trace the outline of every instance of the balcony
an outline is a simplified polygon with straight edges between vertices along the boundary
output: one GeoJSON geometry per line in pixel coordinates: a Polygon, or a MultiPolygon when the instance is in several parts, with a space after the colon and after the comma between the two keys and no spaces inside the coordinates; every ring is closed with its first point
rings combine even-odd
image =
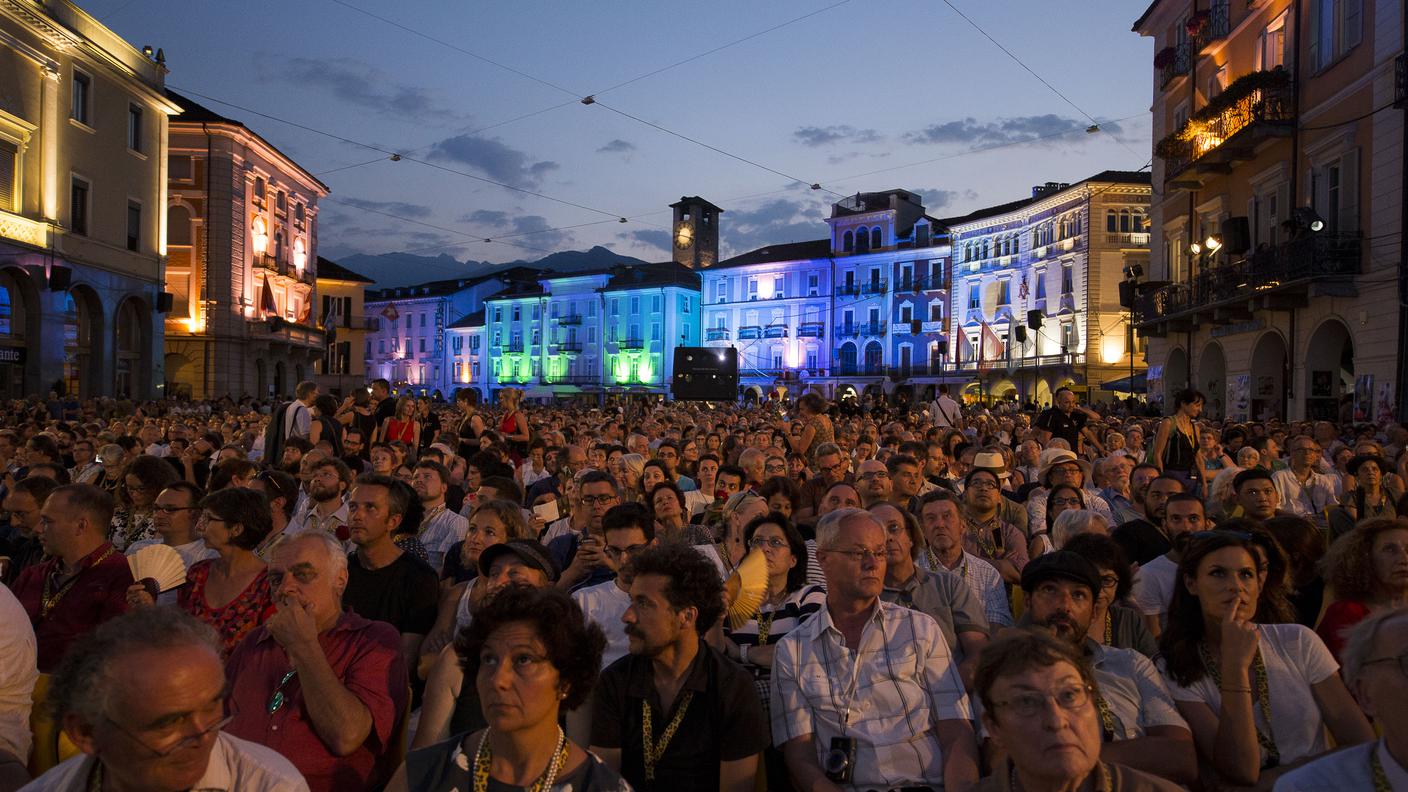
{"type": "Polygon", "coordinates": [[[1166,89],[1176,78],[1191,73],[1195,52],[1193,43],[1187,41],[1166,48],[1156,55],[1155,62],[1156,68],[1160,68],[1160,90],[1166,89]]]}
{"type": "Polygon", "coordinates": [[[865,336],[886,336],[888,328],[885,322],[867,322],[858,326],[859,334],[865,336]]]}
{"type": "Polygon", "coordinates": [[[1295,240],[1254,253],[1240,261],[1204,269],[1193,277],[1191,282],[1170,284],[1141,295],[1134,309],[1135,320],[1144,335],[1162,337],[1171,331],[1184,332],[1203,323],[1226,324],[1250,319],[1254,310],[1285,310],[1306,305],[1310,297],[1320,295],[1351,296],[1355,294],[1354,277],[1359,273],[1363,245],[1357,236],[1320,234],[1295,240]]]}
{"type": "Polygon", "coordinates": [[[836,291],[836,295],[840,297],[853,297],[861,294],[861,288],[859,284],[853,283],[847,283],[837,287],[836,291]]]}
{"type": "Polygon", "coordinates": [[[784,323],[768,324],[764,329],[763,334],[763,338],[773,339],[788,338],[788,326],[784,323]]]}
{"type": "Polygon", "coordinates": [[[1215,0],[1210,9],[1200,12],[1191,20],[1189,24],[1200,24],[1195,37],[1200,53],[1206,54],[1217,44],[1226,38],[1230,32],[1230,4],[1228,0],[1215,0]]]}
{"type": "Polygon", "coordinates": [[[253,256],[253,266],[277,274],[285,274],[281,265],[273,255],[265,253],[255,253],[253,256]]]}
{"type": "Polygon", "coordinates": [[[798,338],[824,338],[824,322],[804,322],[799,325],[798,334],[798,338]]]}
{"type": "Polygon", "coordinates": [[[617,340],[618,349],[635,350],[639,350],[644,348],[644,341],[640,338],[628,338],[617,340]]]}
{"type": "Polygon", "coordinates": [[[377,316],[365,316],[363,317],[353,317],[351,326],[356,327],[373,332],[379,332],[381,328],[381,317],[377,316]]]}
{"type": "Polygon", "coordinates": [[[852,324],[843,324],[835,329],[834,335],[839,338],[849,338],[859,336],[859,326],[852,324]]]}
{"type": "Polygon", "coordinates": [[[580,314],[569,314],[569,315],[558,317],[557,321],[559,325],[566,326],[578,326],[582,324],[583,318],[580,314]]]}
{"type": "Polygon", "coordinates": [[[762,338],[762,330],[761,326],[751,325],[740,326],[738,333],[738,340],[754,340],[762,338]]]}
{"type": "Polygon", "coordinates": [[[1106,244],[1112,246],[1144,248],[1148,248],[1150,239],[1150,234],[1146,232],[1134,232],[1130,233],[1106,233],[1105,238],[1106,244]]]}
{"type": "Polygon", "coordinates": [[[509,342],[503,342],[499,344],[500,354],[521,354],[525,350],[522,341],[511,341],[509,342]]]}
{"type": "Polygon", "coordinates": [[[1294,127],[1293,94],[1290,79],[1283,69],[1254,72],[1236,80],[1220,95],[1192,116],[1185,125],[1156,144],[1154,153],[1165,161],[1165,181],[1173,186],[1194,189],[1202,186],[1202,180],[1194,174],[1229,173],[1233,164],[1248,160],[1255,156],[1258,145],[1268,140],[1290,136],[1294,127]]]}
{"type": "Polygon", "coordinates": [[[1408,102],[1408,54],[1401,53],[1395,59],[1395,100],[1394,107],[1402,109],[1408,102]]]}
{"type": "Polygon", "coordinates": [[[43,249],[49,247],[49,224],[29,219],[20,215],[0,210],[0,238],[11,240],[31,247],[43,249]]]}
{"type": "Polygon", "coordinates": [[[887,289],[887,283],[882,279],[880,280],[867,283],[861,286],[861,295],[876,295],[885,293],[887,289]]]}
{"type": "Polygon", "coordinates": [[[713,328],[706,328],[705,333],[705,341],[726,341],[730,340],[730,330],[725,327],[715,327],[713,328]]]}
{"type": "Polygon", "coordinates": [[[555,345],[559,353],[581,353],[583,350],[583,344],[579,341],[566,341],[555,345]]]}

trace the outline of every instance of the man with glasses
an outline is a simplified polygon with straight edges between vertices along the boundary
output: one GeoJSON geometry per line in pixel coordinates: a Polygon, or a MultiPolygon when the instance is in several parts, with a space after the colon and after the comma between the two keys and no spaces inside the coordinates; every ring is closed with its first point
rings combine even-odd
{"type": "Polygon", "coordinates": [[[609,581],[614,574],[604,556],[605,541],[602,535],[603,518],[608,511],[621,502],[615,481],[608,472],[590,471],[582,477],[578,490],[580,507],[588,517],[582,534],[562,536],[548,544],[548,553],[563,571],[556,585],[568,591],[609,581]]]}
{"type": "Polygon", "coordinates": [[[74,465],[70,472],[72,482],[97,486],[101,483],[104,473],[103,465],[96,458],[96,451],[93,441],[85,438],[74,441],[73,449],[74,465]]]}
{"type": "Polygon", "coordinates": [[[274,749],[294,763],[314,792],[381,788],[395,770],[390,760],[397,751],[392,738],[409,702],[408,676],[395,627],[342,610],[342,596],[348,580],[347,561],[340,542],[328,534],[312,530],[286,540],[275,549],[268,573],[278,611],[233,650],[227,663],[229,733],[274,749]]]}
{"type": "Polygon", "coordinates": [[[849,464],[849,458],[841,452],[840,447],[834,443],[824,443],[818,447],[812,459],[813,467],[817,474],[808,479],[802,487],[800,507],[794,515],[794,521],[802,522],[819,515],[821,502],[827,490],[834,484],[852,481],[849,464]]]}
{"type": "Polygon", "coordinates": [[[1001,519],[1001,482],[996,472],[989,468],[974,468],[965,476],[963,495],[965,524],[964,550],[987,561],[1001,574],[1005,581],[1016,584],[1020,579],[1021,571],[1029,559],[1024,535],[1017,527],[1001,519]]]}
{"type": "Polygon", "coordinates": [[[38,649],[38,669],[43,673],[52,673],[72,644],[102,623],[127,611],[126,592],[134,581],[126,558],[105,538],[115,505],[107,493],[88,485],[67,485],[54,489],[41,508],[37,533],[48,559],[22,571],[12,591],[28,613],[35,630],[38,649]]]}
{"type": "Polygon", "coordinates": [[[889,502],[892,491],[892,480],[885,464],[879,461],[871,459],[861,462],[857,468],[856,483],[856,489],[860,495],[862,508],[868,508],[874,504],[889,502]]]}
{"type": "Polygon", "coordinates": [[[1328,530],[1328,508],[1338,505],[1336,478],[1318,470],[1323,454],[1320,444],[1311,436],[1299,436],[1290,441],[1290,469],[1275,471],[1271,477],[1280,497],[1281,509],[1289,513],[1312,520],[1322,530],[1328,530]]]}
{"type": "Polygon", "coordinates": [[[1047,630],[1085,656],[1091,664],[1097,686],[1095,703],[1100,714],[1103,736],[1101,758],[1182,783],[1192,783],[1196,776],[1196,758],[1191,733],[1177,710],[1160,675],[1150,660],[1135,650],[1102,645],[1088,636],[1098,596],[1103,585],[1101,571],[1082,555],[1059,550],[1034,560],[1023,572],[1021,584],[1026,595],[1027,611],[1031,624],[1047,630]]]}
{"type": "Polygon", "coordinates": [[[38,535],[41,510],[45,501],[58,486],[56,482],[46,477],[34,476],[15,482],[0,502],[0,506],[9,516],[9,528],[6,536],[0,539],[0,555],[9,558],[9,568],[0,575],[0,582],[12,586],[21,571],[41,561],[44,556],[44,549],[38,535]]]}
{"type": "Polygon", "coordinates": [[[881,600],[888,561],[884,527],[869,512],[843,508],[824,517],[817,526],[817,559],[828,581],[826,607],[776,644],[773,667],[772,732],[796,785],[802,789],[890,789],[907,787],[965,789],[978,780],[977,750],[968,700],[949,646],[932,617],[881,600]]]}
{"type": "Polygon", "coordinates": [[[199,561],[217,557],[219,553],[207,547],[198,530],[200,511],[199,504],[205,493],[198,487],[186,481],[177,481],[162,490],[155,500],[153,506],[153,524],[160,538],[137,541],[127,548],[126,554],[131,555],[141,548],[157,544],[164,544],[179,552],[187,568],[199,561]]]}
{"type": "Polygon", "coordinates": [[[653,518],[643,505],[628,503],[618,505],[610,509],[603,518],[602,527],[605,545],[602,551],[605,565],[615,572],[615,578],[592,586],[577,589],[571,594],[588,618],[596,622],[607,636],[607,647],[603,653],[602,668],[607,666],[629,653],[629,644],[621,618],[630,604],[630,587],[633,579],[628,562],[632,556],[655,544],[656,537],[653,518]]]}
{"type": "Polygon", "coordinates": [[[176,608],[142,608],[103,624],[76,648],[54,678],[49,692],[64,731],[82,752],[53,768],[24,789],[35,792],[124,789],[163,792],[219,789],[246,792],[296,792],[309,789],[294,764],[274,750],[221,731],[227,722],[223,709],[226,677],[220,657],[220,640],[210,627],[176,608]]]}
{"type": "Polygon", "coordinates": [[[1175,792],[1182,788],[1162,778],[1103,760],[1102,723],[1095,697],[1096,680],[1081,654],[1068,643],[1036,630],[1009,631],[986,648],[979,663],[974,684],[983,709],[982,721],[988,735],[1003,758],[978,788],[979,792],[1006,792],[1017,789],[1095,789],[1110,792],[1175,792]]]}

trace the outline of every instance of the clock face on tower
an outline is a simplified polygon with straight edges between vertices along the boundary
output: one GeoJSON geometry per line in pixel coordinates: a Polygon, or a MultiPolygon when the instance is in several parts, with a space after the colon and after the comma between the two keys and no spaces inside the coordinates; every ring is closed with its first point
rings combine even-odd
{"type": "Polygon", "coordinates": [[[688,248],[693,242],[693,230],[691,226],[682,224],[677,229],[675,235],[675,244],[677,248],[682,249],[688,248]]]}

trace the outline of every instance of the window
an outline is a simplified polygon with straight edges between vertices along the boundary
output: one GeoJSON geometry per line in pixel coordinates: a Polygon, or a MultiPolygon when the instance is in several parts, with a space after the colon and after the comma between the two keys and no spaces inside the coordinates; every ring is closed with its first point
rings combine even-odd
{"type": "Polygon", "coordinates": [[[280,212],[285,212],[287,208],[286,195],[285,191],[279,190],[276,194],[275,202],[276,210],[280,212]]]}
{"type": "Polygon", "coordinates": [[[726,298],[726,280],[721,278],[715,282],[714,296],[715,302],[724,302],[726,298]]]}
{"type": "Polygon", "coordinates": [[[521,321],[521,306],[515,304],[512,308],[512,312],[511,319],[513,322],[517,322],[521,321]]]}
{"type": "Polygon", "coordinates": [[[727,329],[727,322],[726,315],[722,313],[716,315],[715,327],[719,329],[727,329]]]}
{"type": "Polygon", "coordinates": [[[596,340],[596,327],[589,327],[587,333],[587,339],[589,344],[595,344],[596,340]]]}
{"type": "Polygon", "coordinates": [[[399,337],[393,337],[390,339],[391,345],[390,343],[392,352],[397,352],[399,349],[399,337]]]}
{"type": "Polygon", "coordinates": [[[1362,34],[1362,0],[1313,0],[1309,14],[1309,60],[1312,71],[1321,71],[1336,62],[1361,42],[1362,34]]]}
{"type": "Polygon", "coordinates": [[[981,306],[981,297],[980,284],[976,283],[970,283],[969,291],[968,306],[969,310],[978,310],[981,306]]]}
{"type": "Polygon", "coordinates": [[[427,351],[426,339],[422,337],[419,340],[419,352],[424,353],[427,351]]]}
{"type": "Polygon", "coordinates": [[[470,336],[470,349],[472,353],[477,353],[480,348],[480,336],[470,336]]]}
{"type": "Polygon", "coordinates": [[[865,229],[859,229],[856,234],[855,241],[855,252],[860,253],[868,252],[869,248],[869,235],[865,229]]]}
{"type": "Polygon", "coordinates": [[[843,235],[842,248],[843,252],[852,252],[855,248],[855,244],[853,232],[848,229],[843,235]]]}
{"type": "Polygon", "coordinates": [[[814,370],[817,368],[817,353],[809,349],[806,354],[806,362],[805,364],[807,369],[814,370]]]}
{"type": "Polygon", "coordinates": [[[92,77],[74,68],[72,76],[71,119],[90,127],[91,107],[92,77]]]}
{"type": "Polygon", "coordinates": [[[748,288],[748,292],[747,296],[749,300],[756,300],[758,296],[758,283],[756,278],[750,278],[747,284],[748,288]]]}
{"type": "Polygon", "coordinates": [[[1206,95],[1209,102],[1221,93],[1228,83],[1228,71],[1226,63],[1219,68],[1209,77],[1206,95]]]}
{"type": "Polygon", "coordinates": [[[532,319],[536,321],[540,320],[541,316],[541,304],[535,302],[532,307],[532,319]]]}
{"type": "Polygon", "coordinates": [[[496,307],[494,311],[494,321],[497,323],[501,323],[503,320],[503,312],[501,307],[496,307]]]}
{"type": "Polygon", "coordinates": [[[143,109],[135,105],[129,105],[127,121],[127,146],[129,150],[140,153],[143,149],[142,143],[143,137],[143,109]]]}
{"type": "Polygon", "coordinates": [[[424,312],[419,315],[419,326],[422,328],[426,327],[426,322],[427,316],[424,312]]]}
{"type": "Polygon", "coordinates": [[[640,312],[640,300],[639,296],[632,296],[630,299],[630,310],[632,315],[638,315],[640,312]]]}
{"type": "Polygon", "coordinates": [[[1286,34],[1286,23],[1289,9],[1270,23],[1258,36],[1254,58],[1254,70],[1269,71],[1285,65],[1286,34]]]}
{"type": "Polygon", "coordinates": [[[871,231],[870,245],[872,249],[878,249],[882,247],[882,233],[880,227],[874,227],[871,231]]]}
{"type": "Polygon", "coordinates": [[[1046,275],[1045,271],[1039,270],[1035,272],[1036,288],[1036,294],[1035,299],[1039,301],[1043,301],[1047,298],[1046,289],[1046,275]]]}
{"type": "Polygon", "coordinates": [[[777,275],[774,279],[773,299],[785,298],[784,276],[782,275],[777,275]]]}
{"type": "Polygon", "coordinates": [[[1061,339],[1062,355],[1074,349],[1074,325],[1070,322],[1063,322],[1061,325],[1061,339]]]}
{"type": "Polygon", "coordinates": [[[998,306],[1010,306],[1010,288],[1011,284],[1010,280],[1004,279],[999,281],[999,285],[998,306]]]}
{"type": "Polygon", "coordinates": [[[16,204],[17,194],[15,187],[18,181],[18,146],[8,140],[0,139],[0,210],[7,211],[13,211],[18,208],[16,204]]]}
{"type": "Polygon", "coordinates": [[[129,201],[127,209],[126,226],[126,248],[130,251],[138,251],[140,247],[142,218],[142,207],[140,203],[133,201],[129,201]]]}
{"type": "Polygon", "coordinates": [[[294,213],[295,221],[299,224],[304,223],[306,215],[305,214],[305,205],[301,202],[297,202],[294,207],[294,213]]]}
{"type": "Polygon", "coordinates": [[[266,185],[265,180],[261,177],[256,177],[254,181],[253,192],[253,196],[256,203],[261,205],[266,196],[266,185]]]}
{"type": "Polygon", "coordinates": [[[175,246],[188,246],[192,245],[191,220],[190,210],[183,206],[177,205],[169,208],[167,223],[168,227],[167,236],[168,245],[175,246]]]}
{"type": "Polygon", "coordinates": [[[588,316],[594,318],[596,315],[596,301],[588,302],[588,316]]]}
{"type": "Polygon", "coordinates": [[[1062,267],[1062,295],[1069,295],[1073,293],[1073,266],[1066,265],[1062,267]]]}
{"type": "Polygon", "coordinates": [[[690,297],[686,295],[682,295],[680,298],[680,313],[687,315],[692,312],[692,301],[690,297]]]}
{"type": "Polygon", "coordinates": [[[611,316],[619,316],[620,312],[620,303],[619,298],[612,298],[611,303],[611,316]]]}
{"type": "Polygon", "coordinates": [[[407,313],[404,317],[404,327],[406,330],[410,330],[412,326],[413,318],[413,314],[407,313]]]}
{"type": "Polygon", "coordinates": [[[818,296],[819,292],[819,278],[818,274],[812,273],[808,275],[808,292],[809,296],[818,296]]]}
{"type": "Polygon", "coordinates": [[[909,323],[913,321],[913,310],[911,305],[907,304],[901,306],[900,311],[900,322],[905,323],[909,323]]]}
{"type": "Polygon", "coordinates": [[[70,230],[75,233],[86,236],[89,232],[90,183],[77,177],[73,177],[71,183],[70,206],[70,230]]]}
{"type": "Polygon", "coordinates": [[[1324,220],[1327,233],[1352,234],[1359,230],[1359,213],[1358,209],[1359,179],[1358,149],[1354,149],[1311,169],[1310,175],[1311,205],[1324,220]]]}
{"type": "Polygon", "coordinates": [[[1118,218],[1118,213],[1113,209],[1107,209],[1106,216],[1106,231],[1110,233],[1115,233],[1117,230],[1118,218]]]}
{"type": "Polygon", "coordinates": [[[383,354],[386,350],[386,339],[383,338],[378,340],[378,352],[383,354]]]}
{"type": "Polygon", "coordinates": [[[532,345],[539,345],[541,341],[541,337],[540,330],[535,328],[532,332],[531,341],[532,345]]]}
{"type": "Polygon", "coordinates": [[[930,304],[930,322],[942,322],[943,303],[940,301],[935,301],[930,304]]]}
{"type": "Polygon", "coordinates": [[[652,330],[651,341],[660,341],[662,337],[662,325],[659,323],[652,323],[652,330]]]}

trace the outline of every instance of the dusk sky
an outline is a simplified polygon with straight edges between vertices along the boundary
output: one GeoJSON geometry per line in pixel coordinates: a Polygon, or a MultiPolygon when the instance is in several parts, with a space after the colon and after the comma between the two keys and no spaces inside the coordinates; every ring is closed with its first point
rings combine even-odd
{"type": "Polygon", "coordinates": [[[943,217],[1025,197],[1036,182],[1077,180],[1106,168],[1137,170],[1150,160],[1151,43],[1129,31],[1145,4],[1119,0],[952,0],[954,4],[1081,109],[1075,110],[939,0],[784,0],[712,3],[422,0],[377,4],[364,0],[170,4],[153,0],[88,0],[83,6],[133,44],[164,48],[172,86],[438,165],[401,160],[196,96],[198,101],[255,129],[333,188],[320,214],[320,254],[329,257],[398,251],[498,262],[599,245],[648,260],[667,259],[668,203],[696,193],[721,206],[724,255],[766,244],[820,238],[834,194],[806,188],[814,181],[840,194],[902,187],[922,193],[929,213],[943,217]],[[814,15],[621,87],[614,86],[805,15],[814,15]],[[622,115],[628,114],[752,161],[747,164],[622,115]],[[450,171],[460,171],[567,201],[579,207],[494,186],[450,171]],[[571,230],[505,237],[521,246],[482,242],[482,238],[597,222],[571,230]],[[1102,133],[1087,135],[1088,117],[1101,121],[1102,133]],[[575,100],[591,93],[600,101],[592,107],[575,100]]]}

